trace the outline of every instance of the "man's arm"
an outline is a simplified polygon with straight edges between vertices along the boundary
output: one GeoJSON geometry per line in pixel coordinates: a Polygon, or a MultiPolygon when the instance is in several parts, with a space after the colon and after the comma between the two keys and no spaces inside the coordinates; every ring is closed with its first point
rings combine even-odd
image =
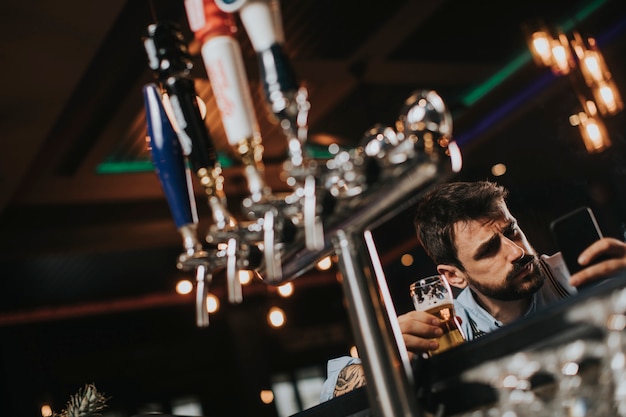
{"type": "MultiPolygon", "coordinates": [[[[441,336],[442,330],[438,327],[439,319],[432,315],[425,312],[413,310],[398,317],[399,322],[405,343],[409,352],[410,358],[413,354],[424,352],[430,349],[435,349],[439,346],[436,338],[441,336]]],[[[334,397],[347,393],[366,384],[364,369],[361,364],[349,364],[341,369],[338,375],[333,394],[334,397]]]]}
{"type": "Polygon", "coordinates": [[[338,376],[333,395],[336,397],[342,395],[355,389],[364,386],[366,383],[363,366],[360,364],[352,364],[343,368],[340,372],[338,376]]]}
{"type": "Polygon", "coordinates": [[[345,367],[355,364],[360,364],[361,360],[358,358],[347,356],[342,356],[329,360],[327,364],[327,377],[323,384],[320,396],[320,402],[327,401],[335,397],[334,391],[337,384],[337,381],[341,372],[345,367]]]}
{"type": "MultiPolygon", "coordinates": [[[[401,331],[410,357],[414,354],[437,348],[439,343],[433,339],[441,336],[441,330],[438,325],[439,321],[435,316],[421,311],[413,310],[398,317],[401,331]]],[[[364,371],[360,359],[345,356],[329,360],[327,366],[327,378],[324,382],[320,396],[320,402],[326,401],[360,387],[366,384],[364,371]]]]}

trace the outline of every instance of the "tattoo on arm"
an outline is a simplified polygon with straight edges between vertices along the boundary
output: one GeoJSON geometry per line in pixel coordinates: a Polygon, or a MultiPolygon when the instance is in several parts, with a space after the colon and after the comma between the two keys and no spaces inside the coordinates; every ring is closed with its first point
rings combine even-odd
{"type": "Polygon", "coordinates": [[[342,395],[355,389],[363,386],[366,384],[363,366],[360,364],[353,364],[345,367],[340,371],[334,391],[334,397],[342,395]]]}

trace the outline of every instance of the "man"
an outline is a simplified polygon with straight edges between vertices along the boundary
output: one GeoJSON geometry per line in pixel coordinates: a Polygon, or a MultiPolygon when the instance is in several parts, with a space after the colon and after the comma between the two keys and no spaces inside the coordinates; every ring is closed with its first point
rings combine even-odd
{"type": "MultiPolygon", "coordinates": [[[[543,307],[576,293],[576,287],[613,275],[626,269],[626,243],[613,238],[603,238],[592,244],[580,254],[578,261],[583,267],[602,255],[609,259],[584,268],[570,277],[559,252],[552,256],[539,256],[530,244],[506,205],[507,190],[491,181],[446,183],[434,188],[420,201],[416,210],[415,225],[420,243],[450,284],[462,290],[455,300],[456,313],[460,318],[466,339],[472,340],[513,321],[531,314],[543,307]]],[[[437,337],[442,334],[435,315],[420,311],[411,311],[397,318],[410,359],[414,355],[438,348],[437,337]]],[[[322,390],[321,401],[327,400],[364,385],[366,380],[358,358],[341,357],[328,362],[328,377],[322,390]]]]}

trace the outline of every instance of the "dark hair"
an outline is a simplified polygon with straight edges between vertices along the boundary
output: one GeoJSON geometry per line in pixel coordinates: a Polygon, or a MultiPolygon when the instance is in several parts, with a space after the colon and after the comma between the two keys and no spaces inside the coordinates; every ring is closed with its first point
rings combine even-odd
{"type": "Polygon", "coordinates": [[[418,239],[420,243],[430,258],[437,264],[444,264],[453,265],[464,271],[464,268],[458,258],[456,246],[454,244],[454,223],[489,218],[495,218],[501,214],[499,203],[504,202],[509,192],[503,187],[490,181],[478,181],[476,182],[460,182],[444,183],[436,186],[425,195],[418,203],[414,220],[418,239]]]}

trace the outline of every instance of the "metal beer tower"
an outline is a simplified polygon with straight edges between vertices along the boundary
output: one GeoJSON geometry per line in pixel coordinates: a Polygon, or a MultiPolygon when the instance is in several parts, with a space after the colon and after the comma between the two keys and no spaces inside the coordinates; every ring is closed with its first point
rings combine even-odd
{"type": "Polygon", "coordinates": [[[268,285],[278,285],[296,278],[313,267],[318,260],[333,253],[338,256],[349,313],[359,350],[363,357],[370,406],[375,416],[422,416],[414,397],[413,376],[371,230],[413,204],[428,187],[462,168],[460,152],[452,137],[452,121],[444,102],[435,91],[417,91],[405,101],[395,126],[375,126],[365,133],[360,146],[336,154],[322,165],[306,154],[308,103],[307,89],[301,87],[285,53],[278,2],[274,0],[206,0],[185,2],[188,20],[196,38],[202,46],[202,55],[221,113],[229,143],[237,149],[245,169],[250,195],[241,206],[250,220],[238,223],[228,211],[222,185],[224,181],[212,140],[204,123],[190,74],[191,58],[181,32],[175,25],[158,23],[149,26],[144,41],[149,63],[157,81],[144,87],[149,143],[155,168],[182,239],[184,250],[176,262],[179,269],[196,271],[196,325],[203,327],[210,323],[204,303],[213,272],[226,268],[229,302],[243,302],[237,271],[256,269],[268,285]],[[293,191],[285,195],[276,195],[265,185],[261,142],[238,45],[234,37],[233,13],[238,13],[257,55],[267,106],[285,134],[289,151],[283,170],[293,191]],[[214,221],[203,242],[197,236],[197,216],[192,184],[193,173],[204,189],[214,221]],[[228,114],[220,104],[220,98],[228,98],[234,110],[228,114]],[[228,71],[216,71],[217,65],[228,71]]]}

